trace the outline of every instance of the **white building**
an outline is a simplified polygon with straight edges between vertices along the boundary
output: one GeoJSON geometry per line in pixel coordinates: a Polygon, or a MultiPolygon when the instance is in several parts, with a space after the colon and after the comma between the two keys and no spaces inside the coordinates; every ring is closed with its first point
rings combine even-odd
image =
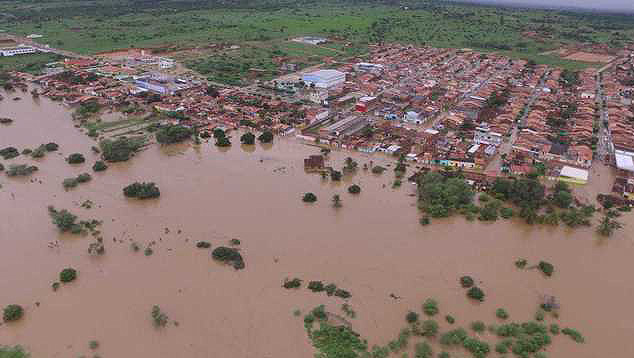
{"type": "Polygon", "coordinates": [[[174,67],[175,62],[174,60],[169,58],[161,57],[159,60],[159,68],[162,69],[169,69],[174,67]]]}
{"type": "Polygon", "coordinates": [[[483,122],[483,124],[475,129],[474,136],[474,142],[478,144],[482,144],[499,146],[503,141],[503,137],[501,134],[491,131],[487,124],[483,122]]]}
{"type": "Polygon", "coordinates": [[[10,56],[27,54],[36,53],[37,49],[33,47],[24,45],[18,45],[20,46],[9,48],[4,48],[0,49],[0,54],[3,56],[10,56]]]}
{"type": "Polygon", "coordinates": [[[302,76],[302,80],[309,86],[313,85],[319,88],[332,88],[342,84],[345,82],[346,77],[345,73],[335,70],[321,70],[305,74],[302,76]]]}

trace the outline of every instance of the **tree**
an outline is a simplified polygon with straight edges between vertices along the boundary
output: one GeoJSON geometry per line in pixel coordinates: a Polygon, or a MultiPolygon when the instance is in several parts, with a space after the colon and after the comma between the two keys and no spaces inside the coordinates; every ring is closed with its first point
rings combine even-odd
{"type": "Polygon", "coordinates": [[[64,268],[60,273],[59,277],[61,282],[65,283],[70,282],[75,280],[77,276],[77,272],[75,269],[71,268],[64,268]]]}
{"type": "Polygon", "coordinates": [[[617,221],[612,219],[608,216],[607,215],[603,217],[603,218],[597,229],[598,233],[603,236],[608,237],[612,236],[615,231],[622,228],[624,226],[619,222],[617,221]]]}
{"type": "Polygon", "coordinates": [[[7,306],[6,306],[3,311],[3,318],[4,322],[9,322],[16,321],[22,318],[24,312],[23,308],[19,305],[15,304],[11,304],[7,306]]]}
{"type": "Polygon", "coordinates": [[[154,182],[142,183],[136,182],[123,188],[123,192],[126,197],[142,199],[156,198],[160,196],[160,191],[154,182]]]}
{"type": "Polygon", "coordinates": [[[154,305],[151,311],[151,315],[153,322],[156,327],[162,327],[166,326],[169,320],[168,316],[163,312],[161,310],[159,306],[158,305],[154,305]]]}
{"type": "Polygon", "coordinates": [[[302,199],[303,201],[308,203],[312,203],[318,200],[315,194],[308,192],[309,193],[305,193],[302,199]]]}
{"type": "Polygon", "coordinates": [[[171,124],[160,128],[156,133],[156,139],[158,143],[165,144],[169,144],[181,142],[185,140],[190,138],[194,132],[191,128],[180,125],[171,125],[171,124]]]}
{"type": "Polygon", "coordinates": [[[336,194],[332,196],[333,207],[338,208],[342,207],[340,195],[336,194]]]}
{"type": "Polygon", "coordinates": [[[339,171],[335,170],[331,170],[330,174],[331,180],[336,181],[341,181],[342,177],[342,173],[339,171]]]}
{"type": "Polygon", "coordinates": [[[85,160],[84,156],[80,153],[74,153],[70,155],[69,155],[66,160],[69,164],[79,164],[85,162],[85,160]]]}
{"type": "Polygon", "coordinates": [[[349,171],[354,171],[357,169],[358,165],[359,164],[350,157],[348,157],[345,159],[345,163],[344,170],[349,171]]]}
{"type": "Polygon", "coordinates": [[[121,137],[114,140],[110,139],[105,139],[100,142],[99,145],[101,149],[103,159],[110,162],[128,161],[132,155],[142,147],[145,142],[144,138],[140,137],[134,137],[130,138],[126,137],[121,137]]]}
{"type": "Polygon", "coordinates": [[[92,168],[95,172],[104,171],[109,167],[104,163],[105,162],[98,160],[100,161],[96,161],[92,168]]]}
{"type": "Polygon", "coordinates": [[[58,211],[53,207],[49,206],[48,210],[53,222],[58,228],[62,232],[66,232],[70,231],[73,232],[77,232],[81,231],[81,226],[76,223],[77,217],[65,209],[58,211]]]}
{"type": "Polygon", "coordinates": [[[268,143],[272,142],[274,137],[272,133],[273,132],[266,130],[268,131],[264,131],[258,138],[258,140],[262,143],[268,143]]]}
{"type": "Polygon", "coordinates": [[[249,132],[248,132],[244,134],[243,134],[240,139],[241,143],[247,145],[253,145],[255,142],[255,135],[249,132]]]}
{"type": "Polygon", "coordinates": [[[351,194],[359,194],[361,191],[361,187],[359,185],[353,184],[348,188],[348,192],[351,194]]]}
{"type": "Polygon", "coordinates": [[[467,292],[467,296],[470,298],[480,301],[484,301],[485,294],[484,293],[481,289],[476,286],[472,286],[467,292]]]}

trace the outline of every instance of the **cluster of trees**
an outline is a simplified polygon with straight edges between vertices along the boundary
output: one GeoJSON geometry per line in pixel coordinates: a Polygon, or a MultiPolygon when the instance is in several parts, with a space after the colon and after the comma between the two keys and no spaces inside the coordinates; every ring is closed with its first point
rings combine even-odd
{"type": "Polygon", "coordinates": [[[220,246],[213,250],[212,254],[212,258],[218,261],[231,264],[236,270],[243,269],[245,265],[243,258],[238,249],[228,247],[220,246]]]}
{"type": "Polygon", "coordinates": [[[38,166],[29,166],[25,164],[12,164],[8,166],[7,175],[11,177],[16,176],[26,176],[30,175],[38,170],[38,166]]]}
{"type": "Polygon", "coordinates": [[[179,125],[170,125],[172,124],[161,127],[155,134],[157,142],[164,144],[169,144],[181,142],[185,140],[190,138],[194,132],[191,128],[185,126],[179,125]]]}
{"type": "Polygon", "coordinates": [[[450,177],[437,172],[429,172],[418,177],[418,203],[419,207],[433,217],[447,217],[457,210],[468,206],[473,203],[474,192],[466,181],[459,177],[450,177]]]}
{"type": "Polygon", "coordinates": [[[66,159],[66,161],[70,164],[80,164],[85,162],[85,157],[80,153],[72,153],[74,154],[70,154],[66,159]]]}
{"type": "Polygon", "coordinates": [[[77,176],[78,177],[72,178],[67,178],[63,180],[62,184],[65,190],[66,189],[70,189],[76,187],[78,184],[87,182],[91,180],[92,178],[90,174],[86,173],[82,173],[77,176]]]}
{"type": "Polygon", "coordinates": [[[136,182],[123,188],[123,192],[126,197],[144,199],[156,198],[160,196],[160,191],[154,182],[142,183],[136,182]]]}
{"type": "Polygon", "coordinates": [[[231,146],[231,144],[230,140],[226,135],[225,131],[219,128],[215,128],[213,132],[213,135],[216,140],[215,145],[219,147],[227,147],[231,146]]]}
{"type": "Polygon", "coordinates": [[[112,162],[126,161],[144,145],[145,141],[145,137],[120,137],[114,140],[110,139],[104,139],[99,144],[101,151],[102,158],[107,161],[112,162]]]}

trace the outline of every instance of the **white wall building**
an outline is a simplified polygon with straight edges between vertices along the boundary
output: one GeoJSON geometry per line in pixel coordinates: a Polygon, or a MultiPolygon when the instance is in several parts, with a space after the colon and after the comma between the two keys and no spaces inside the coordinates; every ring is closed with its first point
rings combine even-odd
{"type": "Polygon", "coordinates": [[[491,131],[487,124],[483,122],[483,124],[475,129],[474,136],[474,142],[478,144],[482,144],[499,146],[503,141],[503,137],[501,134],[491,131]]]}
{"type": "Polygon", "coordinates": [[[342,84],[345,82],[346,77],[345,73],[335,70],[321,70],[305,74],[302,76],[302,80],[309,86],[313,85],[319,88],[332,88],[342,84]]]}
{"type": "Polygon", "coordinates": [[[159,68],[162,69],[169,69],[174,67],[175,62],[174,60],[169,58],[161,57],[159,60],[159,68]]]}
{"type": "Polygon", "coordinates": [[[37,49],[33,47],[24,45],[18,45],[20,46],[9,48],[4,48],[0,49],[0,54],[3,56],[10,56],[27,54],[36,53],[37,49]]]}

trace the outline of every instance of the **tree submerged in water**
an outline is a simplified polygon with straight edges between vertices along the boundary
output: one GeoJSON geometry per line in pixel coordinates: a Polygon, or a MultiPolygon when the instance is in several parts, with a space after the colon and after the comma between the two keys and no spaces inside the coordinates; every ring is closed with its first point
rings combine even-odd
{"type": "Polygon", "coordinates": [[[186,140],[190,138],[194,132],[191,128],[180,125],[168,125],[160,128],[155,134],[157,142],[161,144],[171,144],[181,142],[186,140]]]}
{"type": "Polygon", "coordinates": [[[124,196],[132,198],[145,199],[156,198],[160,196],[160,191],[156,184],[151,182],[147,183],[142,183],[136,182],[127,186],[123,190],[124,196]]]}
{"type": "Polygon", "coordinates": [[[245,266],[243,258],[238,249],[226,247],[221,246],[213,250],[212,254],[212,258],[219,261],[232,264],[236,270],[243,269],[245,266]]]}
{"type": "Polygon", "coordinates": [[[612,236],[616,230],[620,229],[624,226],[621,223],[616,220],[612,219],[608,216],[606,216],[608,215],[604,216],[599,225],[597,229],[598,233],[603,236],[608,237],[612,236]]]}

